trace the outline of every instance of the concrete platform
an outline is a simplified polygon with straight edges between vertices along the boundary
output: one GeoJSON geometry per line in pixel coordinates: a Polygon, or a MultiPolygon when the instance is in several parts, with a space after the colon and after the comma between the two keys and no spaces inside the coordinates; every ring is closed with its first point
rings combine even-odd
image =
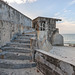
{"type": "Polygon", "coordinates": [[[51,51],[50,49],[50,53],[59,57],[63,58],[72,63],[75,64],[75,47],[71,47],[63,46],[53,46],[53,49],[51,51]]]}
{"type": "Polygon", "coordinates": [[[0,68],[0,75],[43,75],[38,69],[33,67],[31,70],[31,68],[27,69],[4,69],[0,68]]]}

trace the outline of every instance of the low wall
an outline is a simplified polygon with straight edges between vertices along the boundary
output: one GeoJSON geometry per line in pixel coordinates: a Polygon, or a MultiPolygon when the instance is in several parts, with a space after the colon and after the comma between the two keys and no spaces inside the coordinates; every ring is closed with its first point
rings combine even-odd
{"type": "Polygon", "coordinates": [[[35,61],[37,62],[37,66],[40,71],[45,75],[75,75],[75,64],[73,64],[66,60],[51,54],[45,51],[41,50],[35,50],[34,55],[35,61]]]}

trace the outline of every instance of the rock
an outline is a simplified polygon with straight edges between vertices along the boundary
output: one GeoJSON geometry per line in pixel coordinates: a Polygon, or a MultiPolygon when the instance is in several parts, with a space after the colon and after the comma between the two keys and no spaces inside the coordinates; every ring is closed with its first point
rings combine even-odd
{"type": "Polygon", "coordinates": [[[63,46],[64,44],[63,40],[63,36],[60,34],[59,33],[55,33],[53,36],[52,41],[52,45],[57,46],[63,46]]]}

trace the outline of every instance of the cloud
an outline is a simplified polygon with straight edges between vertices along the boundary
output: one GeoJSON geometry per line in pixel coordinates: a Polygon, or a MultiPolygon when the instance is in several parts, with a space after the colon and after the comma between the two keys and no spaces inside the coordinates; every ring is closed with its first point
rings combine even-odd
{"type": "Polygon", "coordinates": [[[57,28],[59,28],[60,32],[60,33],[65,34],[67,33],[70,34],[75,32],[75,22],[73,21],[69,21],[65,19],[60,23],[57,23],[57,28]]]}
{"type": "Polygon", "coordinates": [[[28,2],[31,3],[36,1],[38,0],[3,0],[9,3],[15,3],[19,4],[28,2]]]}
{"type": "Polygon", "coordinates": [[[75,0],[73,0],[68,4],[71,5],[75,4],[75,0]]]}
{"type": "Polygon", "coordinates": [[[53,15],[56,16],[60,15],[60,12],[58,12],[53,15]]]}
{"type": "Polygon", "coordinates": [[[63,9],[62,11],[58,12],[57,12],[53,15],[56,17],[62,17],[66,16],[66,12],[68,14],[72,14],[73,13],[72,10],[68,9],[63,9]]]}
{"type": "Polygon", "coordinates": [[[34,2],[38,0],[36,0],[28,0],[28,2],[34,2]]]}
{"type": "Polygon", "coordinates": [[[74,11],[70,8],[71,6],[71,5],[75,4],[75,0],[71,0],[71,2],[69,2],[67,6],[63,9],[61,9],[58,13],[57,11],[54,15],[55,18],[59,18],[63,20],[61,22],[57,23],[57,28],[59,28],[59,32],[62,34],[73,34],[74,33],[75,35],[75,23],[74,18],[75,12],[72,12],[74,11]]]}
{"type": "Polygon", "coordinates": [[[70,18],[65,15],[67,14],[71,14],[71,16],[73,12],[70,11],[72,10],[68,10],[64,9],[66,10],[62,10],[63,12],[64,13],[60,12],[55,13],[54,17],[57,18],[63,19],[62,20],[62,21],[58,23],[57,24],[57,28],[59,28],[59,32],[62,34],[73,34],[74,33],[75,35],[75,22],[72,16],[72,19],[70,16],[70,18]]]}
{"type": "Polygon", "coordinates": [[[71,10],[64,9],[64,13],[71,12],[71,10]]]}

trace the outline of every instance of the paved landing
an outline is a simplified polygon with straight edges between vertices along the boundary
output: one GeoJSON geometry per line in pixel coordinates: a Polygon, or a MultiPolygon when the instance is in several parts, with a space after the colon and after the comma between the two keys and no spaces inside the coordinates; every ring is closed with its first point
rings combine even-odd
{"type": "Polygon", "coordinates": [[[54,46],[52,50],[50,50],[50,54],[51,53],[55,55],[65,59],[75,64],[75,47],[71,47],[61,46],[54,46]]]}

